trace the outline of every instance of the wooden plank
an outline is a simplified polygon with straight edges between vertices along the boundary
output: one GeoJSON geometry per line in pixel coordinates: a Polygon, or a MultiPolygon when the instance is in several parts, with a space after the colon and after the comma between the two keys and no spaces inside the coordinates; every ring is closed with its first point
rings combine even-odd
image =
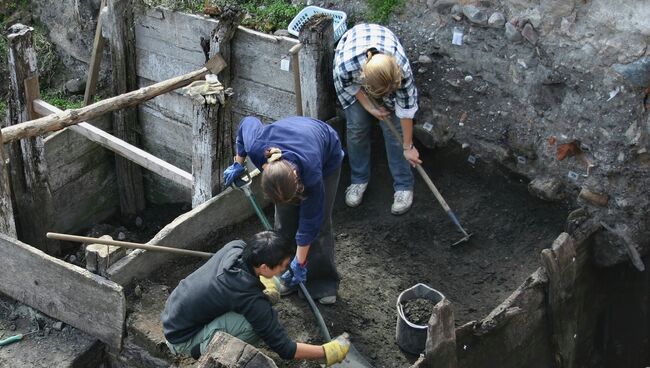
{"type": "Polygon", "coordinates": [[[102,18],[101,13],[106,5],[106,0],[101,0],[99,14],[97,18],[97,22],[89,66],[88,74],[84,96],[84,105],[88,105],[91,104],[96,91],[96,87],[99,75],[104,45],[104,40],[102,36],[102,18]]]}
{"type": "Polygon", "coordinates": [[[121,95],[106,99],[82,108],[66,110],[58,114],[49,115],[38,119],[26,122],[2,129],[3,137],[3,143],[8,143],[25,138],[38,136],[51,131],[59,130],[82,121],[87,121],[109,112],[136,105],[161,94],[166,93],[185,86],[195,80],[203,78],[207,73],[222,70],[225,66],[220,56],[216,56],[207,66],[187,74],[121,95]]]}
{"type": "MultiPolygon", "coordinates": [[[[192,100],[188,97],[180,93],[174,92],[168,92],[170,93],[163,94],[141,104],[140,108],[144,106],[154,110],[165,116],[167,118],[179,124],[185,125],[189,128],[196,113],[192,100]]],[[[144,78],[139,78],[138,82],[140,87],[145,87],[154,83],[154,82],[144,78]]]]}
{"type": "Polygon", "coordinates": [[[193,137],[192,152],[192,174],[193,178],[192,195],[192,207],[194,208],[210,199],[212,196],[213,180],[219,178],[213,178],[213,158],[215,154],[218,139],[217,134],[217,128],[220,123],[218,120],[220,105],[218,103],[214,105],[203,105],[194,122],[192,133],[193,137]]]}
{"type": "Polygon", "coordinates": [[[434,307],[431,318],[428,324],[428,333],[425,345],[426,359],[431,362],[436,362],[436,367],[456,368],[458,365],[456,353],[456,346],[455,323],[453,305],[448,299],[444,298],[441,302],[437,303],[434,307]]]}
{"type": "MultiPolygon", "coordinates": [[[[94,145],[94,149],[78,155],[76,159],[70,161],[63,165],[59,165],[57,169],[50,172],[49,180],[51,192],[55,193],[69,183],[77,180],[90,171],[91,171],[103,164],[112,162],[114,158],[110,151],[106,150],[99,146],[94,145]]],[[[75,197],[77,193],[69,193],[70,197],[75,197]]],[[[92,188],[92,190],[98,192],[100,188],[92,188]]],[[[51,162],[52,159],[48,157],[48,162],[51,162]]]]}
{"type": "MultiPolygon", "coordinates": [[[[59,242],[48,239],[43,236],[55,217],[55,213],[48,181],[48,170],[44,153],[44,146],[42,137],[36,137],[12,144],[10,153],[12,189],[16,202],[16,210],[18,220],[19,238],[52,254],[59,254],[61,250],[59,242]]],[[[35,50],[32,36],[33,28],[17,24],[10,27],[8,36],[9,44],[9,62],[10,84],[8,120],[9,129],[22,125],[29,118],[29,114],[36,115],[31,107],[33,98],[38,95],[38,70],[35,50]]],[[[3,132],[3,139],[7,138],[3,132]]]]}
{"type": "Polygon", "coordinates": [[[191,203],[191,191],[165,178],[145,172],[144,178],[148,203],[157,204],[180,203],[191,203]]]}
{"type": "Polygon", "coordinates": [[[196,62],[191,63],[175,58],[173,54],[171,55],[139,49],[137,49],[138,57],[136,67],[136,72],[138,76],[157,82],[173,78],[176,76],[192,72],[201,66],[205,60],[203,54],[198,55],[196,62]]]}
{"type": "Polygon", "coordinates": [[[119,210],[117,188],[113,162],[105,161],[95,168],[82,174],[73,181],[69,181],[53,193],[53,201],[60,214],[65,212],[65,216],[57,216],[52,226],[48,231],[56,231],[73,233],[87,228],[108,218],[119,210]]]}
{"type": "Polygon", "coordinates": [[[186,171],[191,171],[191,146],[192,142],[190,126],[175,120],[168,119],[163,115],[154,110],[147,107],[140,107],[140,116],[142,124],[142,144],[144,148],[174,165],[186,171]]]}
{"type": "Polygon", "coordinates": [[[48,255],[24,243],[0,234],[0,259],[3,259],[3,267],[0,267],[0,291],[5,294],[44,313],[91,335],[119,351],[122,344],[123,327],[126,315],[126,300],[121,286],[85,270],[48,255]]]}
{"type": "Polygon", "coordinates": [[[290,60],[289,50],[298,43],[296,40],[290,40],[276,38],[270,39],[260,36],[256,33],[246,32],[240,29],[235,34],[232,49],[233,57],[237,62],[233,68],[234,75],[241,78],[257,81],[275,88],[288,92],[294,92],[293,71],[292,66],[288,72],[281,70],[280,64],[282,59],[290,60]]]}
{"type": "Polygon", "coordinates": [[[235,78],[232,84],[235,92],[232,98],[233,110],[243,115],[260,115],[269,120],[278,120],[287,116],[287,112],[295,112],[295,94],[271,88],[256,82],[239,78],[235,78]]]}
{"type": "Polygon", "coordinates": [[[143,14],[136,16],[135,26],[136,30],[136,42],[138,42],[138,36],[145,32],[144,36],[148,38],[154,38],[167,44],[169,48],[178,48],[190,51],[194,50],[194,44],[200,52],[200,37],[209,38],[213,29],[219,24],[219,20],[211,18],[207,16],[170,11],[162,8],[149,9],[143,14]]]}
{"type": "MultiPolygon", "coordinates": [[[[129,160],[147,169],[187,187],[192,188],[192,175],[143,150],[115,137],[108,133],[86,122],[82,122],[67,128],[75,132],[129,160]]],[[[38,110],[44,112],[57,113],[62,111],[42,100],[33,101],[38,110]]]]}

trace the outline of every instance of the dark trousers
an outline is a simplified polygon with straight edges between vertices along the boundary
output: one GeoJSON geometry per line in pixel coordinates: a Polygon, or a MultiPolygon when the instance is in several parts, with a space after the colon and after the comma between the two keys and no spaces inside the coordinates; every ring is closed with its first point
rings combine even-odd
{"type": "MultiPolygon", "coordinates": [[[[332,213],[339,180],[340,168],[324,179],[324,187],[325,193],[323,213],[323,223],[316,239],[312,243],[307,258],[307,279],[306,286],[312,298],[319,299],[328,296],[335,296],[339,287],[340,278],[336,268],[335,257],[334,237],[332,227],[332,213]]],[[[275,230],[289,239],[294,239],[299,225],[299,206],[289,205],[275,205],[275,230]]]]}

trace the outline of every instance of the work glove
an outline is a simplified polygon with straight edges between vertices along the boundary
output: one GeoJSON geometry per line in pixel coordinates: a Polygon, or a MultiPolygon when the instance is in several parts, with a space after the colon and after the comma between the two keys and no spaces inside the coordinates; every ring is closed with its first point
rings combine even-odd
{"type": "Polygon", "coordinates": [[[284,272],[281,277],[283,284],[290,286],[294,286],[300,283],[306,282],[307,278],[307,262],[300,264],[295,256],[294,257],[290,265],[290,269],[284,272]]]}
{"type": "Polygon", "coordinates": [[[274,305],[280,301],[280,294],[278,288],[277,282],[277,278],[267,278],[263,276],[259,276],[260,281],[265,287],[263,292],[269,300],[272,305],[274,305]]]}
{"type": "Polygon", "coordinates": [[[231,165],[227,168],[225,169],[223,174],[224,184],[227,187],[231,185],[238,178],[245,172],[245,169],[240,163],[236,162],[235,163],[231,165]]]}
{"type": "Polygon", "coordinates": [[[350,347],[349,335],[346,333],[342,334],[333,340],[323,345],[322,346],[325,352],[326,364],[328,367],[334,364],[342,362],[345,358],[349,351],[350,347]]]}

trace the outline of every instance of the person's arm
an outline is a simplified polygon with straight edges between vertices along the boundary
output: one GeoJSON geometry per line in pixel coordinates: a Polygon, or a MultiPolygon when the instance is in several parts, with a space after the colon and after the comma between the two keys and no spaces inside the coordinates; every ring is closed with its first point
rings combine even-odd
{"type": "Polygon", "coordinates": [[[383,106],[380,106],[372,101],[370,99],[365,93],[363,89],[359,89],[355,96],[357,100],[364,108],[367,111],[372,115],[379,120],[382,120],[390,115],[390,111],[383,106]]]}
{"type": "Polygon", "coordinates": [[[413,144],[413,118],[401,118],[400,123],[402,128],[403,144],[403,151],[405,159],[413,166],[423,163],[419,157],[419,153],[413,144]]]}
{"type": "Polygon", "coordinates": [[[293,359],[321,359],[325,358],[325,351],[321,345],[314,345],[303,343],[297,343],[297,347],[296,352],[293,359]]]}

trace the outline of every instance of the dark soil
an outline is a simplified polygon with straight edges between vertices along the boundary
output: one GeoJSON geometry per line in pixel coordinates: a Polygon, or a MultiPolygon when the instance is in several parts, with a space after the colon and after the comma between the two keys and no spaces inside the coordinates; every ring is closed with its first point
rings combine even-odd
{"type": "Polygon", "coordinates": [[[426,325],[431,317],[434,307],[437,304],[428,299],[418,298],[416,299],[409,300],[402,303],[402,308],[404,315],[408,321],[414,324],[419,325],[426,325]]]}
{"type": "MultiPolygon", "coordinates": [[[[396,300],[400,292],[418,283],[423,283],[437,289],[453,303],[457,326],[483,318],[539,267],[539,252],[548,247],[563,230],[568,209],[562,205],[547,203],[530,196],[523,179],[511,176],[479,160],[472,166],[467,161],[467,154],[460,149],[423,153],[424,167],[463,225],[473,236],[469,242],[453,247],[453,243],[462,237],[421,179],[417,177],[413,209],[401,216],[393,216],[390,212],[393,194],[392,183],[380,137],[375,137],[380,148],[373,151],[373,174],[362,204],[356,208],[348,208],[344,203],[344,191],[349,182],[347,164],[342,175],[334,215],[337,264],[342,277],[336,305],[319,307],[333,337],[346,331],[351,334],[353,345],[377,367],[407,367],[418,357],[400,351],[395,342],[396,300]]],[[[284,298],[277,306],[281,320],[291,336],[298,341],[319,344],[323,342],[306,301],[296,294],[284,298]]],[[[187,259],[188,263],[171,265],[149,280],[175,287],[178,281],[198,267],[202,261],[187,259]]],[[[215,244],[222,245],[235,238],[245,238],[263,229],[258,220],[253,218],[215,240],[215,244]]],[[[283,362],[272,352],[266,351],[282,367],[318,367],[314,362],[283,362]]]]}

